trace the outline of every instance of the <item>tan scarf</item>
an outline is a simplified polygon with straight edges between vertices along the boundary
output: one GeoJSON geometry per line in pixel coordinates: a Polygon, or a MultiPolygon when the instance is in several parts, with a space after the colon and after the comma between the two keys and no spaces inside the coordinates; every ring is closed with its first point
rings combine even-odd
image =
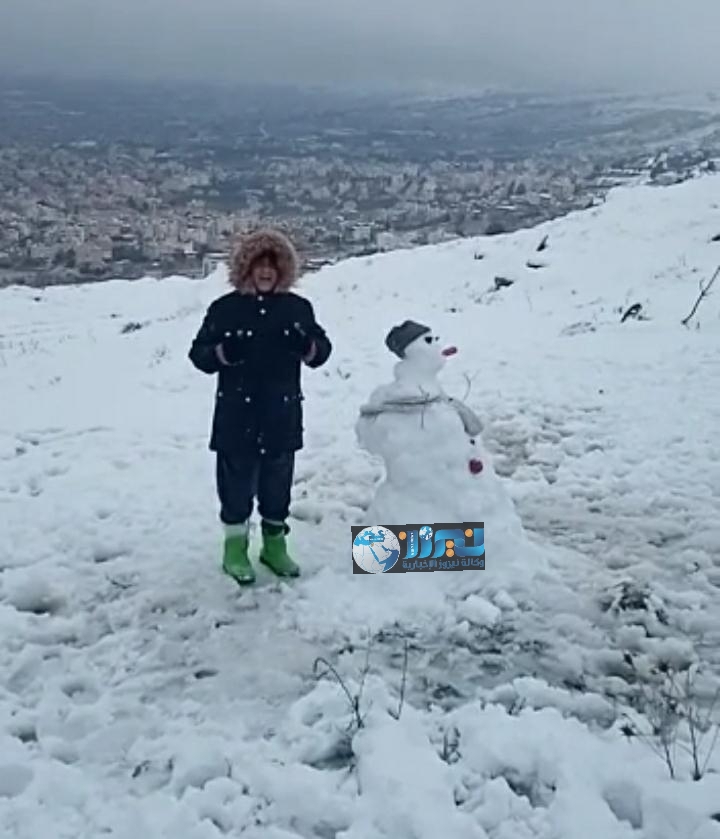
{"type": "Polygon", "coordinates": [[[466,405],[461,401],[443,394],[434,396],[425,395],[402,397],[390,400],[386,400],[377,405],[365,405],[360,408],[360,416],[375,417],[385,413],[420,413],[428,406],[434,404],[447,404],[456,411],[462,422],[466,434],[473,438],[482,432],[483,426],[479,417],[466,405]]]}

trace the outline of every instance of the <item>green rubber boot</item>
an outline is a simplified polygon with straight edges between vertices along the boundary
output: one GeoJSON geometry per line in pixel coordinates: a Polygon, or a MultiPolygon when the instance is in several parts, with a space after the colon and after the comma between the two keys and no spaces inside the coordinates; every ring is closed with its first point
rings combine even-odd
{"type": "Polygon", "coordinates": [[[300,575],[300,569],[287,552],[286,533],[288,529],[285,525],[268,524],[263,522],[262,529],[263,546],[259,560],[279,577],[296,577],[300,575]]]}
{"type": "Polygon", "coordinates": [[[256,576],[248,556],[249,536],[247,529],[236,529],[228,527],[226,534],[222,567],[224,572],[235,580],[238,584],[247,585],[255,582],[256,576]]]}

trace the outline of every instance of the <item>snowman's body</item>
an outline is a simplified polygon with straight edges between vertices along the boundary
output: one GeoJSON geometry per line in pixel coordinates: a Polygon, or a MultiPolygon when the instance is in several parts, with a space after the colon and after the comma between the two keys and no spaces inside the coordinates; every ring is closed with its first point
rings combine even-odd
{"type": "Polygon", "coordinates": [[[495,541],[491,534],[521,532],[520,522],[511,499],[493,470],[490,458],[482,446],[480,421],[465,405],[448,397],[436,378],[451,350],[440,351],[435,336],[429,335],[413,341],[394,370],[395,381],[376,389],[362,409],[355,429],[361,447],[383,459],[386,473],[366,514],[367,523],[397,524],[485,522],[486,542],[495,541]],[[474,475],[469,467],[472,460],[482,460],[482,471],[474,475]]]}

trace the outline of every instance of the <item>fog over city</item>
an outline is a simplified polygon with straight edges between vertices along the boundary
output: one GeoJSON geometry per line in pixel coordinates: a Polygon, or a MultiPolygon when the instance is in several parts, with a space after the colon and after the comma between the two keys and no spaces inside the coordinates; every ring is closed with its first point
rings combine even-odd
{"type": "Polygon", "coordinates": [[[509,85],[555,88],[641,90],[703,90],[715,84],[718,66],[716,34],[720,29],[720,5],[714,0],[592,0],[580,4],[575,0],[443,0],[368,0],[362,4],[327,0],[266,0],[251,3],[246,0],[104,0],[4,0],[0,5],[0,73],[49,74],[72,77],[221,80],[225,81],[441,86],[509,85]]]}

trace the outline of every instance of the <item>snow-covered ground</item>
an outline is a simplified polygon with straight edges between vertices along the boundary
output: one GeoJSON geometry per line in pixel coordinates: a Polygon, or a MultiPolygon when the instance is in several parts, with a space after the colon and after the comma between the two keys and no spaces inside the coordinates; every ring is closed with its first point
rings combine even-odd
{"type": "Polygon", "coordinates": [[[225,290],[225,279],[124,282],[44,290],[13,288],[0,292],[0,837],[62,839],[216,839],[223,836],[340,839],[455,837],[503,839],[711,839],[720,835],[720,748],[711,755],[703,781],[691,781],[689,757],[678,748],[676,781],[647,742],[623,736],[623,717],[637,691],[634,668],[703,662],[697,705],[704,708],[720,672],[720,307],[718,294],[703,300],[689,328],[680,325],[720,258],[720,177],[707,177],[668,189],[634,187],[614,191],[604,205],[526,232],[345,262],[302,280],[336,348],[326,368],[305,371],[306,447],[299,457],[291,537],[304,577],[286,586],[261,571],[257,589],[241,592],[219,573],[220,540],[207,435],[215,383],[191,368],[186,352],[209,302],[225,290]],[[525,524],[527,549],[506,566],[488,549],[486,572],[458,574],[352,576],[350,525],[361,524],[383,467],[358,448],[353,431],[359,408],[376,385],[390,380],[393,358],[382,343],[388,328],[408,317],[425,322],[460,350],[442,373],[446,390],[468,402],[485,420],[484,440],[525,524]],[[319,655],[331,662],[359,702],[361,728],[339,683],[313,669],[319,655]],[[619,319],[637,301],[647,320],[619,319]],[[497,275],[515,283],[493,292],[497,275]]]}

